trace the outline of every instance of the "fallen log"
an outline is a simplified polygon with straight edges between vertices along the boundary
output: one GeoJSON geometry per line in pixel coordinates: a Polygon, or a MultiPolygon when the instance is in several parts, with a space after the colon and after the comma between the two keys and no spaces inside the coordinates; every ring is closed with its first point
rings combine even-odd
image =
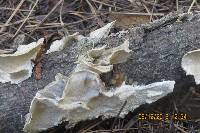
{"type": "MultiPolygon", "coordinates": [[[[171,14],[163,18],[152,23],[133,28],[126,31],[110,35],[108,38],[102,40],[96,45],[98,46],[106,44],[110,47],[117,46],[123,43],[127,38],[130,43],[130,48],[133,52],[131,56],[127,62],[117,65],[117,66],[126,76],[126,82],[138,82],[138,84],[148,84],[165,80],[172,80],[176,81],[174,92],[173,94],[176,102],[183,103],[186,105],[190,105],[185,108],[182,107],[178,108],[182,111],[188,112],[193,119],[199,118],[200,107],[191,105],[196,102],[189,100],[185,100],[183,99],[189,90],[190,87],[196,87],[193,77],[184,75],[186,74],[181,67],[181,60],[184,54],[192,50],[200,48],[199,41],[200,43],[200,27],[199,23],[200,15],[185,15],[181,17],[177,14],[171,14]],[[192,110],[194,111],[187,111],[192,110]]],[[[44,88],[49,83],[53,81],[56,74],[60,73],[64,75],[69,76],[75,67],[76,66],[77,56],[82,49],[82,48],[75,43],[61,51],[45,55],[42,65],[42,80],[37,80],[32,77],[16,85],[8,83],[0,83],[0,132],[22,132],[25,121],[25,116],[29,111],[30,103],[37,91],[44,88]]],[[[166,106],[162,110],[168,107],[170,103],[166,103],[166,106]]]]}

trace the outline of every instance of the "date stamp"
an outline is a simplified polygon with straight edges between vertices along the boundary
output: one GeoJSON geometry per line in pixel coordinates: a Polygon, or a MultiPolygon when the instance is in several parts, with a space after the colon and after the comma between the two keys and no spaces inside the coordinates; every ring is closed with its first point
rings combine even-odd
{"type": "Polygon", "coordinates": [[[149,120],[156,121],[164,121],[168,120],[179,121],[184,121],[188,120],[188,117],[186,113],[172,113],[174,114],[166,113],[139,113],[138,116],[138,120],[146,120],[151,121],[149,120]]]}

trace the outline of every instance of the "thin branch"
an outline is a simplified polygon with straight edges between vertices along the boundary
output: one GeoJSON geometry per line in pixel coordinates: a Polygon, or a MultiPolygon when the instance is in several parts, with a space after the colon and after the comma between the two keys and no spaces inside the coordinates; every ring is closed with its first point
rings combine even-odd
{"type": "Polygon", "coordinates": [[[69,35],[69,34],[68,30],[64,27],[64,23],[62,19],[62,12],[64,1],[65,0],[63,0],[60,8],[60,17],[59,15],[60,20],[60,24],[62,27],[63,31],[65,35],[65,36],[69,35]]]}
{"type": "Polygon", "coordinates": [[[91,0],[94,2],[107,6],[119,9],[128,11],[132,11],[130,10],[119,7],[109,4],[96,0],[91,0]]]}
{"type": "MultiPolygon", "coordinates": [[[[17,9],[6,7],[0,7],[0,10],[10,10],[13,11],[17,9]]],[[[17,10],[19,11],[26,12],[30,12],[30,10],[20,9],[17,10]]],[[[33,11],[35,11],[34,9],[33,11]]]]}
{"type": "Polygon", "coordinates": [[[100,121],[88,127],[87,129],[79,131],[82,133],[85,133],[89,131],[90,130],[103,122],[103,121],[104,120],[100,121]]]}
{"type": "Polygon", "coordinates": [[[183,133],[190,133],[188,132],[187,132],[183,129],[178,126],[179,125],[174,124],[175,129],[176,128],[183,133]]]}
{"type": "Polygon", "coordinates": [[[94,15],[96,19],[98,24],[102,27],[104,24],[100,18],[98,18],[97,13],[95,7],[93,7],[91,3],[90,4],[89,0],[86,0],[86,1],[88,4],[91,10],[91,11],[94,15]]]}
{"type": "Polygon", "coordinates": [[[149,13],[151,14],[147,13],[141,13],[127,12],[110,12],[110,14],[118,14],[131,15],[136,15],[141,16],[139,15],[150,16],[164,16],[164,13],[149,13]]]}
{"type": "Polygon", "coordinates": [[[194,5],[196,2],[196,0],[193,0],[193,1],[190,6],[188,10],[188,13],[191,13],[191,10],[194,5]]]}
{"type": "Polygon", "coordinates": [[[155,0],[153,5],[152,9],[151,13],[152,12],[150,17],[150,21],[153,21],[153,15],[152,15],[154,11],[155,5],[157,2],[157,0],[155,0]]]}
{"type": "Polygon", "coordinates": [[[177,13],[179,10],[179,2],[180,1],[176,0],[176,5],[177,13]]]}
{"type": "Polygon", "coordinates": [[[30,35],[32,35],[34,31],[46,21],[46,20],[54,11],[62,2],[64,0],[60,0],[53,8],[45,17],[35,28],[31,31],[30,35]]]}
{"type": "MultiPolygon", "coordinates": [[[[24,19],[11,23],[7,24],[7,26],[9,26],[16,25],[21,23],[26,19],[24,19]]],[[[33,19],[35,18],[33,17],[29,17],[28,20],[33,19]]],[[[0,27],[4,27],[4,25],[0,25],[0,27]]]]}
{"type": "MultiPolygon", "coordinates": [[[[34,40],[35,40],[37,39],[32,36],[28,34],[21,30],[18,32],[22,32],[20,33],[24,34],[34,40]]],[[[13,26],[9,26],[12,28],[16,30],[18,29],[13,26]]]]}
{"type": "Polygon", "coordinates": [[[6,30],[7,25],[8,25],[17,12],[24,2],[26,0],[21,0],[19,4],[18,4],[16,8],[9,18],[1,29],[0,32],[1,33],[6,30]]]}
{"type": "Polygon", "coordinates": [[[113,130],[116,122],[122,111],[126,105],[127,103],[127,101],[125,101],[120,110],[115,118],[111,128],[113,130]]]}
{"type": "Polygon", "coordinates": [[[14,38],[18,33],[26,22],[32,13],[37,4],[38,4],[39,0],[36,0],[35,4],[34,5],[25,19],[18,29],[15,33],[13,37],[14,38]]]}
{"type": "MultiPolygon", "coordinates": [[[[54,23],[52,24],[48,25],[50,26],[43,27],[37,27],[37,25],[29,25],[24,27],[27,28],[31,28],[36,27],[38,28],[34,28],[35,30],[38,29],[53,28],[61,27],[63,26],[59,23],[54,23]]],[[[81,22],[92,19],[94,19],[94,15],[93,17],[90,17],[85,19],[70,23],[64,23],[64,26],[67,26],[80,23],[81,22]]],[[[99,16],[104,15],[109,13],[106,13],[104,14],[99,15],[99,16]]]]}

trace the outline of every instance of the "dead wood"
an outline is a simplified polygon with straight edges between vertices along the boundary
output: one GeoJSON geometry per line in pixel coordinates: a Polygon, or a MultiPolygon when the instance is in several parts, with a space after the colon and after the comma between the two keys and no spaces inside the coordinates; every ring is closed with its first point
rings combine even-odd
{"type": "MultiPolygon", "coordinates": [[[[176,82],[174,93],[176,102],[179,102],[187,93],[190,87],[196,87],[192,77],[186,77],[184,72],[181,67],[181,58],[188,51],[200,48],[199,41],[200,43],[200,27],[199,23],[200,15],[187,16],[182,18],[181,22],[177,22],[179,17],[175,14],[172,14],[150,24],[144,25],[130,29],[126,32],[122,34],[118,33],[103,40],[98,45],[107,44],[111,47],[121,44],[125,39],[129,39],[130,43],[130,48],[133,52],[129,60],[125,63],[119,65],[118,67],[123,71],[127,78],[127,82],[131,81],[135,81],[139,84],[147,84],[164,80],[175,80],[176,82]]],[[[6,133],[15,132],[21,132],[25,121],[25,116],[28,112],[31,100],[35,95],[37,91],[41,89],[53,80],[56,74],[60,73],[68,76],[72,71],[76,65],[77,56],[80,50],[78,46],[75,43],[62,51],[46,55],[42,61],[42,80],[36,80],[33,76],[30,78],[17,85],[6,83],[0,83],[0,132],[6,133]]],[[[192,107],[192,103],[189,99],[183,104],[191,106],[178,108],[180,110],[187,111],[193,118],[197,118],[200,107],[192,107]],[[187,110],[194,110],[192,112],[187,110]]],[[[167,102],[164,108],[168,108],[168,104],[167,102]]]]}

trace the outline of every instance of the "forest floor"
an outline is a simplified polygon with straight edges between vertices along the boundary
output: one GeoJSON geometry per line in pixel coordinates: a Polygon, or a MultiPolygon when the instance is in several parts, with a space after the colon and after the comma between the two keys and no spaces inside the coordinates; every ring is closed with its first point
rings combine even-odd
{"type": "MultiPolygon", "coordinates": [[[[19,36],[23,35],[26,42],[31,42],[40,38],[41,37],[46,37],[57,32],[60,37],[78,32],[83,35],[85,35],[103,26],[109,22],[116,20],[116,24],[112,31],[113,33],[146,23],[152,22],[172,12],[184,13],[187,12],[200,12],[200,6],[197,0],[123,0],[5,0],[1,0],[0,3],[0,49],[11,48],[15,48],[18,46],[12,45],[13,40],[18,41],[14,38],[19,38],[19,36]]],[[[69,132],[79,132],[83,133],[88,132],[92,133],[99,132],[122,132],[155,133],[153,132],[162,133],[166,133],[170,132],[174,133],[178,132],[183,133],[197,133],[200,128],[200,120],[174,121],[175,120],[162,121],[156,121],[138,120],[138,112],[152,113],[156,112],[155,108],[145,105],[127,115],[124,119],[120,118],[114,118],[103,120],[100,118],[93,120],[81,122],[74,127],[69,129],[65,129],[66,123],[64,123],[46,132],[52,133],[69,132]]],[[[171,103],[174,108],[175,104],[171,103]]]]}

